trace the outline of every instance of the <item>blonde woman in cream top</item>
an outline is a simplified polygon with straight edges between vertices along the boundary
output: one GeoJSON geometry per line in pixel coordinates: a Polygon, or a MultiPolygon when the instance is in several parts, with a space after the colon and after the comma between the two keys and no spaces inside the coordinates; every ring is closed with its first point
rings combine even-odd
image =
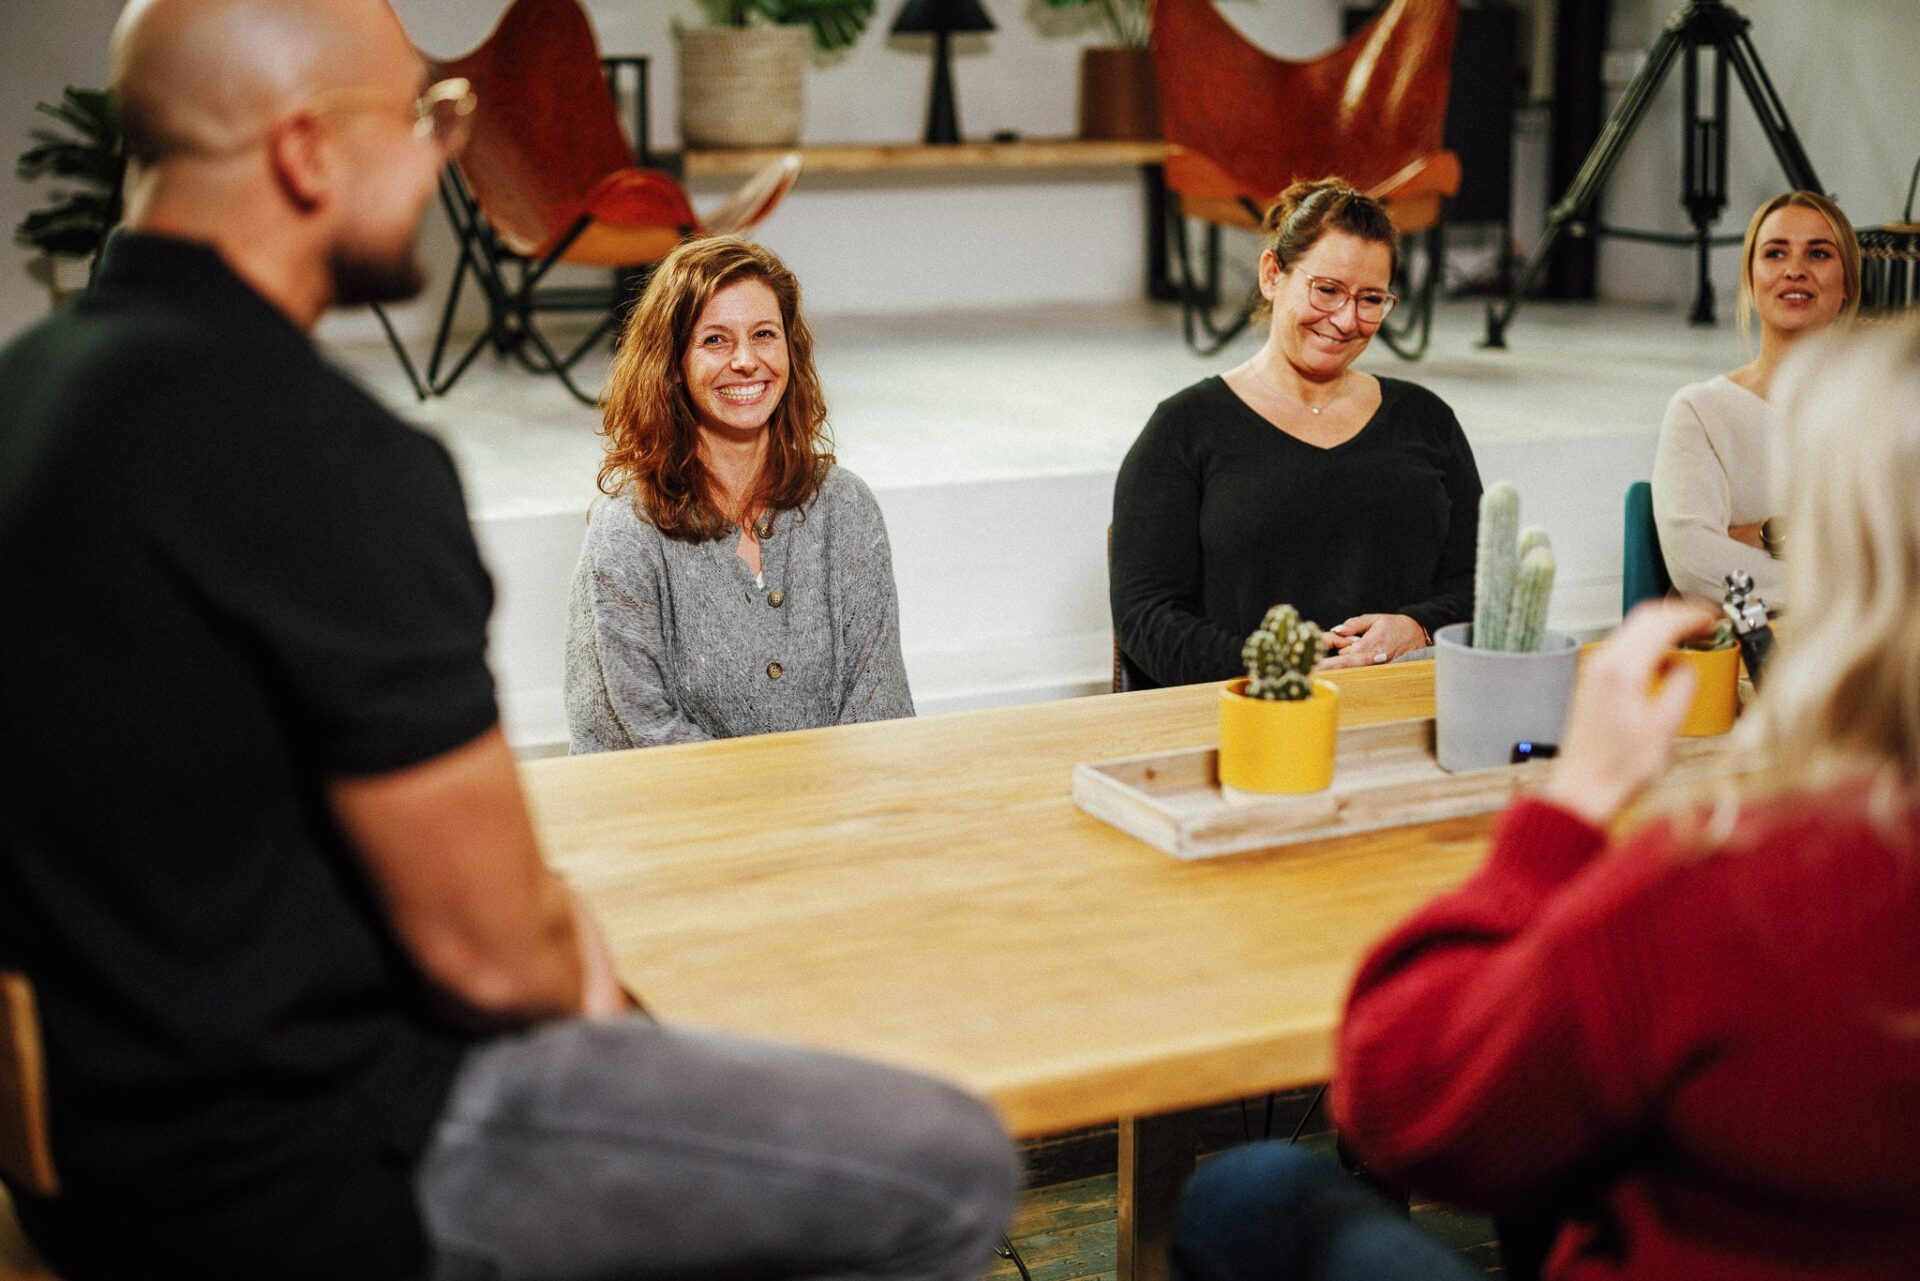
{"type": "Polygon", "coordinates": [[[1733,372],[1681,389],[1670,404],[1660,433],[1652,479],[1653,508],[1662,552],[1675,589],[1685,595],[1720,601],[1726,575],[1743,570],[1752,577],[1757,595],[1776,609],[1787,604],[1780,563],[1781,541],[1771,519],[1777,509],[1770,474],[1774,422],[1768,399],[1775,372],[1794,343],[1857,311],[1860,292],[1860,250],[1850,222],[1830,199],[1814,191],[1784,192],[1761,206],[1750,222],[1744,241],[1739,310],[1743,334],[1757,315],[1761,340],[1757,357],[1733,372]]]}
{"type": "Polygon", "coordinates": [[[1756,594],[1772,606],[1783,605],[1783,565],[1764,548],[1760,527],[1774,512],[1770,462],[1774,417],[1767,400],[1723,375],[1682,388],[1671,400],[1660,432],[1652,478],[1652,497],[1661,550],[1675,589],[1686,596],[1721,600],[1725,575],[1742,569],[1752,576],[1756,594]]]}

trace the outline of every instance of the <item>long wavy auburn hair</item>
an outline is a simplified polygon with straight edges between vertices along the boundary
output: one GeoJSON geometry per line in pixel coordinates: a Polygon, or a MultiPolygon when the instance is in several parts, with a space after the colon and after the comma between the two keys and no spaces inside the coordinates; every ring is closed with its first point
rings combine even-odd
{"type": "Polygon", "coordinates": [[[834,461],[826,421],[826,406],[813,361],[813,338],[801,314],[799,282],[774,253],[736,237],[710,237],[680,245],[659,264],[625,324],[602,399],[607,452],[597,479],[602,493],[630,496],[642,516],[667,536],[689,542],[709,541],[755,519],[768,531],[767,517],[803,508],[813,499],[834,461]],[[702,456],[698,418],[684,378],[684,359],[699,318],[718,291],[743,279],[763,282],[777,297],[790,360],[787,386],[767,425],[767,450],[757,481],[736,512],[724,511],[718,486],[702,456]]]}

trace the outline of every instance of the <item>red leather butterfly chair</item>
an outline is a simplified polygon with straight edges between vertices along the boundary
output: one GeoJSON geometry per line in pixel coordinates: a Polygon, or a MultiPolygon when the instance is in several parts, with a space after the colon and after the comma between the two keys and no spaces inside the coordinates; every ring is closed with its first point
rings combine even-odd
{"type": "Polygon", "coordinates": [[[1458,191],[1459,159],[1441,145],[1459,0],[1394,0],[1345,43],[1316,58],[1301,62],[1268,55],[1233,28],[1208,0],[1154,0],[1152,43],[1164,138],[1169,145],[1163,173],[1170,192],[1170,231],[1180,267],[1184,330],[1189,344],[1204,352],[1216,351],[1248,324],[1258,293],[1223,325],[1211,313],[1219,226],[1258,230],[1265,208],[1293,181],[1338,174],[1383,201],[1402,235],[1428,231],[1426,276],[1417,288],[1405,280],[1397,288],[1410,297],[1406,320],[1381,334],[1396,352],[1412,360],[1425,349],[1440,261],[1441,198],[1458,191]],[[1184,218],[1208,222],[1209,281],[1204,288],[1195,283],[1184,218]]]}
{"type": "Polygon", "coordinates": [[[478,98],[470,139],[442,180],[442,198],[460,239],[461,258],[440,324],[423,390],[442,394],[459,378],[486,343],[516,355],[530,370],[554,374],[582,403],[595,403],[570,376],[576,363],[617,324],[647,271],[686,237],[744,231],[762,221],[792,187],[801,166],[792,152],[767,165],[704,219],[696,214],[681,184],[664,171],[637,167],[621,129],[588,17],[577,0],[514,0],[486,40],[463,58],[429,62],[434,78],[465,77],[478,98]],[[440,371],[460,290],[470,273],[487,298],[489,324],[442,377],[440,371]],[[600,323],[565,356],[559,355],[534,322],[537,310],[598,310],[600,323]],[[544,277],[560,262],[622,269],[621,285],[595,289],[539,288],[544,277]]]}

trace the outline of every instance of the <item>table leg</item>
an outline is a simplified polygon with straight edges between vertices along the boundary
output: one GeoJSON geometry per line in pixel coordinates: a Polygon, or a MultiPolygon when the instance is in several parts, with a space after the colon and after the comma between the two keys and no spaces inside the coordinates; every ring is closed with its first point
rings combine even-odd
{"type": "Polygon", "coordinates": [[[1121,1119],[1118,1125],[1118,1155],[1116,1201],[1117,1281],[1166,1281],[1174,1212],[1181,1187],[1195,1168],[1198,1144],[1197,1114],[1186,1112],[1167,1115],[1121,1119]]]}

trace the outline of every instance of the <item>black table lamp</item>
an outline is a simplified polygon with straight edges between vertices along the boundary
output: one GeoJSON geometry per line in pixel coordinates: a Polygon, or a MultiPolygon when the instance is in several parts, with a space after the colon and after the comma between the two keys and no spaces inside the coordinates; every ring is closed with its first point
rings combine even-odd
{"type": "Polygon", "coordinates": [[[928,144],[951,144],[960,141],[951,77],[949,47],[949,34],[993,31],[996,27],[978,0],[906,0],[890,31],[895,35],[931,34],[934,38],[932,83],[925,138],[928,144]]]}

